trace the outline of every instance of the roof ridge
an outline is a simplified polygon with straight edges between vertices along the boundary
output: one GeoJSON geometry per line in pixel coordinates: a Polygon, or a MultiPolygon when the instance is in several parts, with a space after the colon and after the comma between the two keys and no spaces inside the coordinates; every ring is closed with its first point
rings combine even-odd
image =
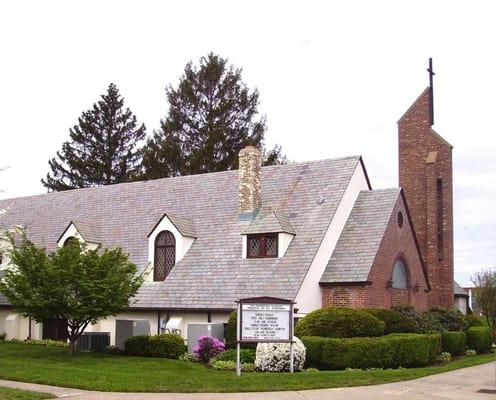
{"type": "MultiPolygon", "coordinates": [[[[34,198],[44,196],[62,196],[68,193],[86,192],[102,190],[110,190],[119,186],[131,186],[146,185],[150,182],[166,181],[166,180],[170,181],[180,179],[186,180],[189,179],[193,179],[199,176],[207,176],[229,174],[237,173],[238,169],[231,169],[233,170],[219,171],[187,175],[176,176],[139,181],[117,183],[108,185],[95,186],[83,188],[77,188],[55,192],[42,193],[24,196],[11,197],[0,199],[0,203],[14,200],[34,198]]],[[[339,161],[355,159],[358,159],[362,156],[356,155],[346,156],[334,158],[292,162],[288,164],[284,164],[268,166],[263,166],[261,170],[265,170],[279,168],[285,168],[293,166],[315,164],[324,162],[339,161]]]]}

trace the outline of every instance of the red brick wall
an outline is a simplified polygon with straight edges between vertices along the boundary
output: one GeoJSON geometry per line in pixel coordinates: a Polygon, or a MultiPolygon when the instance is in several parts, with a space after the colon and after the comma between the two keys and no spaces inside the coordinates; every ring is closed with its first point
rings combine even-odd
{"type": "Polygon", "coordinates": [[[400,195],[394,208],[368,278],[368,283],[363,285],[338,285],[322,287],[323,299],[323,306],[335,306],[357,308],[365,308],[372,307],[389,308],[394,305],[401,304],[410,304],[421,310],[427,309],[427,284],[420,256],[414,241],[414,235],[408,219],[405,205],[400,195]],[[407,264],[408,274],[408,289],[404,290],[389,288],[387,284],[392,277],[394,263],[399,257],[407,264]],[[398,212],[403,213],[403,225],[400,229],[397,221],[398,212]],[[418,290],[414,289],[418,282],[418,290]]]}
{"type": "Polygon", "coordinates": [[[429,114],[430,104],[429,89],[426,89],[398,122],[399,132],[399,184],[404,190],[408,206],[412,216],[413,223],[423,258],[427,268],[429,281],[432,289],[429,295],[429,306],[438,305],[452,308],[454,303],[453,288],[453,212],[452,165],[452,146],[431,129],[429,114]],[[437,179],[442,179],[443,187],[442,192],[442,217],[441,224],[438,223],[438,206],[437,179]],[[438,231],[442,232],[442,242],[438,242],[438,231]],[[429,152],[432,156],[428,160],[429,152]]]}

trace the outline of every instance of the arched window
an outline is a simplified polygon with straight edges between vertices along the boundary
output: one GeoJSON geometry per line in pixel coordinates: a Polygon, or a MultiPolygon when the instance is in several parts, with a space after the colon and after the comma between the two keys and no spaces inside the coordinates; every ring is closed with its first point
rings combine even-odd
{"type": "Polygon", "coordinates": [[[73,244],[78,242],[77,238],[73,236],[69,236],[65,241],[64,240],[63,247],[67,247],[73,244]]]}
{"type": "Polygon", "coordinates": [[[392,283],[392,287],[398,289],[407,289],[408,281],[407,268],[404,262],[400,259],[398,259],[395,263],[393,269],[392,283]]]}
{"type": "Polygon", "coordinates": [[[168,275],[175,264],[175,239],[172,233],[168,231],[161,231],[157,236],[155,240],[154,269],[154,281],[163,281],[168,275]]]}

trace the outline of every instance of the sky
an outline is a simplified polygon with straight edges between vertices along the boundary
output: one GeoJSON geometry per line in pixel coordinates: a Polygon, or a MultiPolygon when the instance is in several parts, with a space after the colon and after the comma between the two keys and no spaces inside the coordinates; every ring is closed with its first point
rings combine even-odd
{"type": "Polygon", "coordinates": [[[291,161],[303,161],[361,154],[364,160],[373,188],[398,187],[397,120],[428,84],[427,61],[433,56],[435,75],[435,130],[454,146],[455,278],[463,285],[469,285],[471,275],[481,267],[496,265],[496,169],[495,108],[496,78],[495,25],[496,3],[489,1],[328,1],[109,1],[18,1],[0,2],[0,167],[8,168],[0,173],[0,199],[44,193],[40,180],[49,171],[48,162],[69,136],[69,128],[76,124],[81,113],[91,107],[112,81],[117,85],[130,108],[151,134],[168,111],[164,88],[169,84],[176,85],[188,60],[196,61],[211,51],[229,59],[230,63],[243,69],[243,81],[260,92],[260,112],[268,117],[266,138],[268,145],[280,144],[291,161]]]}

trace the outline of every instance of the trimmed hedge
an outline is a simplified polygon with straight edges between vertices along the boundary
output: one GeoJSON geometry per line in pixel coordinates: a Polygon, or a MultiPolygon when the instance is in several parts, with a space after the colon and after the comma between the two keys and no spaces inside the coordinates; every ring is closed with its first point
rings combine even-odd
{"type": "Polygon", "coordinates": [[[125,342],[125,350],[126,354],[134,356],[149,356],[149,336],[145,335],[138,335],[140,336],[135,336],[128,338],[125,342]]]}
{"type": "MultiPolygon", "coordinates": [[[[236,349],[237,333],[237,312],[233,311],[230,315],[227,324],[225,328],[225,333],[226,349],[236,349]]],[[[240,348],[247,349],[256,349],[257,343],[242,343],[240,348]]]]}
{"type": "Polygon", "coordinates": [[[374,368],[420,367],[433,363],[441,350],[441,336],[437,334],[391,334],[383,337],[341,338],[309,337],[301,338],[307,349],[306,359],[308,366],[326,370],[340,370],[348,368],[357,368],[361,369],[374,368]]]}
{"type": "Polygon", "coordinates": [[[161,357],[173,359],[177,359],[186,351],[186,347],[181,336],[173,334],[160,334],[162,335],[149,336],[143,335],[130,337],[125,342],[125,351],[127,355],[135,356],[156,357],[161,357]]]}
{"type": "Polygon", "coordinates": [[[161,334],[159,335],[151,336],[148,343],[149,347],[149,354],[153,357],[162,357],[172,359],[177,359],[186,351],[186,347],[183,339],[180,335],[174,334],[161,334]]]}
{"type": "Polygon", "coordinates": [[[478,354],[488,352],[492,347],[492,338],[490,329],[486,327],[470,327],[467,332],[467,348],[470,349],[476,350],[478,354]]]}
{"type": "Polygon", "coordinates": [[[441,344],[441,348],[443,352],[447,352],[454,356],[460,355],[464,354],[466,346],[466,336],[465,332],[455,331],[446,332],[442,333],[441,344]]]}
{"type": "Polygon", "coordinates": [[[362,310],[369,313],[385,323],[384,334],[397,333],[414,333],[416,330],[416,325],[415,321],[403,315],[397,311],[391,309],[375,308],[370,308],[362,310]]]}
{"type": "MultiPolygon", "coordinates": [[[[231,349],[220,353],[211,360],[211,364],[213,361],[231,361],[236,362],[237,353],[236,349],[231,349]]],[[[256,356],[256,349],[241,349],[240,354],[240,359],[241,363],[254,363],[256,356]]]]}
{"type": "Polygon", "coordinates": [[[309,313],[296,324],[295,331],[295,335],[300,338],[306,336],[315,336],[340,338],[355,337],[373,337],[383,335],[385,326],[384,322],[365,311],[346,308],[331,307],[327,307],[309,313]]]}
{"type": "Polygon", "coordinates": [[[432,315],[438,320],[442,327],[443,331],[465,331],[467,328],[467,324],[462,313],[458,310],[450,308],[438,307],[431,307],[428,312],[432,315]]]}

